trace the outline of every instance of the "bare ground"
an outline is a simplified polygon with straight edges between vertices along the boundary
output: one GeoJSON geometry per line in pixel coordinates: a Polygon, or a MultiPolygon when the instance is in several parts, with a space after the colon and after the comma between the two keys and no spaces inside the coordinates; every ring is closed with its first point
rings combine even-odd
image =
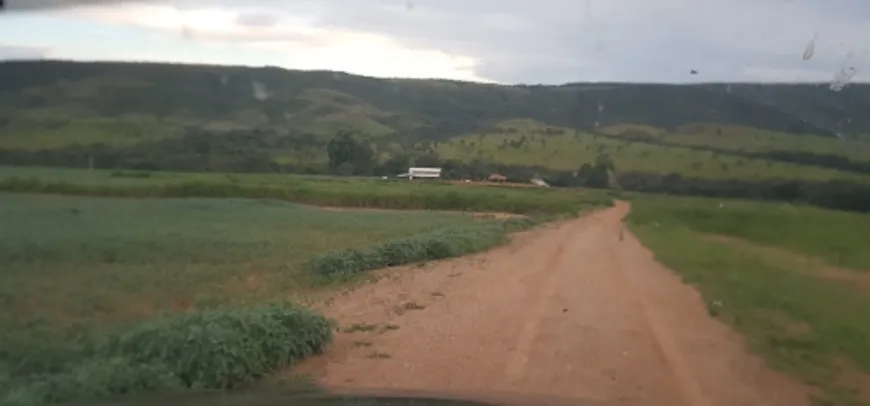
{"type": "Polygon", "coordinates": [[[547,395],[608,402],[619,405],[669,406],[744,405],[807,405],[809,390],[766,367],[761,360],[747,352],[739,336],[722,323],[710,317],[698,293],[653,260],[653,255],[622,227],[621,218],[630,210],[626,203],[579,218],[516,235],[510,244],[482,254],[412,268],[408,267],[382,271],[380,281],[341,294],[322,305],[322,310],[346,327],[356,324],[359,331],[339,333],[327,354],[307,360],[294,372],[312,373],[324,385],[336,387],[411,389],[448,392],[489,391],[547,395]]]}
{"type": "MultiPolygon", "coordinates": [[[[419,212],[423,211],[450,214],[456,214],[467,215],[473,218],[478,219],[490,220],[491,219],[508,219],[526,217],[522,214],[503,212],[472,212],[441,210],[432,210],[410,209],[408,210],[401,210],[407,212],[419,212]]],[[[396,212],[397,210],[393,209],[371,208],[347,207],[325,206],[311,206],[318,209],[328,211],[351,212],[396,212]]]]}

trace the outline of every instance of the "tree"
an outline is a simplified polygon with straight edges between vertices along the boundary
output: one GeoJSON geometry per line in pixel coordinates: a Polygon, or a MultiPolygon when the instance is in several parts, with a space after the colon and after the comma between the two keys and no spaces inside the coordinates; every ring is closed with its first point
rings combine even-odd
{"type": "MultiPolygon", "coordinates": [[[[340,166],[344,164],[348,164],[352,166],[352,174],[361,175],[366,175],[371,174],[374,166],[374,152],[366,145],[362,142],[352,133],[345,131],[340,131],[327,145],[327,151],[329,159],[329,168],[331,172],[337,173],[340,166]]],[[[347,171],[348,167],[344,166],[342,171],[347,171]]]]}
{"type": "Polygon", "coordinates": [[[440,157],[436,154],[432,153],[427,153],[417,157],[415,160],[415,165],[419,167],[437,167],[441,166],[443,162],[440,157]]]}
{"type": "Polygon", "coordinates": [[[336,167],[335,172],[336,174],[344,176],[348,176],[353,175],[355,171],[355,167],[349,162],[344,162],[342,163],[336,167]]]}
{"type": "Polygon", "coordinates": [[[596,168],[600,166],[608,170],[615,171],[615,166],[612,159],[609,154],[601,153],[596,156],[595,163],[596,168]]]}
{"type": "Polygon", "coordinates": [[[399,153],[401,154],[396,154],[387,159],[381,166],[381,171],[385,174],[393,174],[393,175],[401,173],[406,172],[410,166],[410,158],[407,154],[399,153]]]}

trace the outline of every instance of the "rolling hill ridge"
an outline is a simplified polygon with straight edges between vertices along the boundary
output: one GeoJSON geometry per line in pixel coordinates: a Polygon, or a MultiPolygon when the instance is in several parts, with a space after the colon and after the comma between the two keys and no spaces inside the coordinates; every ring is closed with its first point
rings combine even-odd
{"type": "MultiPolygon", "coordinates": [[[[98,165],[168,168],[164,163],[147,163],[159,155],[172,155],[179,162],[210,154],[210,162],[247,159],[247,170],[268,171],[282,165],[313,172],[323,170],[327,159],[326,144],[337,133],[348,130],[363,137],[381,162],[400,155],[424,161],[432,156],[468,163],[533,167],[568,171],[605,154],[614,161],[614,170],[650,171],[716,178],[769,177],[811,179],[856,178],[870,172],[870,115],[870,85],[856,84],[834,93],[824,84],[708,84],[686,85],[603,83],[575,83],[558,86],[528,85],[507,86],[439,80],[379,79],[336,72],[197,65],[40,61],[0,63],[0,164],[83,165],[83,156],[103,156],[98,165]],[[270,164],[253,164],[267,159],[270,164]]],[[[197,170],[197,164],[175,167],[197,170]]]]}

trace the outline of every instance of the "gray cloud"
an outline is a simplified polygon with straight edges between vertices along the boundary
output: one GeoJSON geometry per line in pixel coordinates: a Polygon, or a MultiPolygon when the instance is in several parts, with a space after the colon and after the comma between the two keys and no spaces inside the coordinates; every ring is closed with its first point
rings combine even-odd
{"type": "MultiPolygon", "coordinates": [[[[477,75],[502,82],[548,83],[591,80],[669,81],[716,81],[727,80],[802,81],[834,76],[846,63],[856,67],[859,77],[870,61],[870,3],[862,0],[655,0],[413,0],[413,7],[408,7],[408,0],[252,0],[279,13],[315,15],[320,23],[336,28],[364,30],[384,34],[410,46],[432,48],[478,58],[477,75]],[[817,32],[816,51],[812,60],[804,61],[801,56],[807,44],[817,32]],[[691,69],[698,70],[698,75],[689,75],[691,69]]],[[[210,0],[231,6],[238,3],[228,0],[210,0]]]]}
{"type": "MultiPolygon", "coordinates": [[[[280,24],[281,17],[305,16],[326,27],[367,31],[386,35],[408,46],[435,49],[476,58],[475,72],[479,76],[501,82],[554,83],[573,81],[799,81],[833,78],[837,71],[849,66],[857,68],[859,80],[864,70],[870,68],[870,2],[864,0],[465,0],[226,0],[167,0],[162,2],[182,7],[219,6],[239,10],[238,24],[254,30],[280,24]],[[803,50],[818,32],[813,59],[802,61],[803,50]],[[690,70],[697,70],[699,75],[689,75],[690,70]]],[[[249,40],[260,37],[255,32],[238,39],[249,40]]]]}
{"type": "Polygon", "coordinates": [[[864,62],[870,35],[870,5],[855,1],[805,0],[782,1],[774,0],[592,0],[585,1],[553,0],[480,0],[473,2],[459,0],[419,1],[412,12],[403,11],[397,1],[380,1],[380,7],[338,0],[330,3],[331,7],[322,14],[324,21],[338,27],[349,27],[381,32],[415,46],[427,46],[480,57],[479,75],[500,81],[515,82],[557,82],[587,80],[676,81],[707,80],[800,80],[800,77],[754,77],[747,68],[758,67],[785,72],[805,71],[807,77],[829,71],[832,78],[850,51],[855,64],[864,62]],[[815,32],[819,33],[816,55],[810,62],[800,59],[804,48],[815,32]],[[697,69],[700,75],[689,76],[689,69],[697,69]]]}
{"type": "Polygon", "coordinates": [[[46,56],[46,50],[40,48],[13,46],[0,44],[0,61],[7,60],[28,60],[41,59],[46,56]]]}
{"type": "Polygon", "coordinates": [[[5,0],[5,7],[4,11],[20,11],[45,10],[83,6],[94,6],[136,2],[136,0],[5,0]]]}

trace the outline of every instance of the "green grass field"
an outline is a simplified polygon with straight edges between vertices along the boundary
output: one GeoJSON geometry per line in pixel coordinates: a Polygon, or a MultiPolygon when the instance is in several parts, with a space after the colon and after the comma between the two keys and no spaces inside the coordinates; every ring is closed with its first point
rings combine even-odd
{"type": "Polygon", "coordinates": [[[870,252],[866,248],[865,234],[870,224],[870,216],[845,213],[800,206],[703,199],[635,196],[629,220],[632,229],[646,245],[655,252],[657,259],[700,289],[712,315],[719,317],[746,336],[748,343],[772,365],[820,388],[818,404],[833,405],[870,404],[870,394],[865,391],[870,378],[870,325],[866,319],[870,305],[870,279],[863,271],[870,269],[870,252]]]}
{"type": "Polygon", "coordinates": [[[322,253],[352,248],[361,248],[394,239],[447,228],[467,225],[472,217],[460,214],[424,212],[358,212],[325,210],[268,200],[220,199],[121,199],[15,194],[1,194],[0,217],[4,218],[0,254],[0,297],[4,307],[0,324],[2,330],[43,323],[53,326],[96,325],[141,319],[162,311],[275,298],[292,298],[307,283],[302,272],[302,265],[322,253]]]}
{"type": "Polygon", "coordinates": [[[719,154],[709,151],[701,151],[675,146],[664,146],[638,142],[624,141],[605,136],[573,131],[569,129],[553,127],[527,120],[512,120],[498,124],[500,129],[489,133],[473,134],[440,142],[434,148],[441,156],[467,162],[476,159],[507,164],[538,165],[564,170],[575,170],[585,163],[594,164],[597,154],[608,154],[613,160],[617,171],[675,172],[685,176],[707,178],[783,178],[809,180],[840,179],[867,179],[860,175],[831,169],[719,154]]]}

